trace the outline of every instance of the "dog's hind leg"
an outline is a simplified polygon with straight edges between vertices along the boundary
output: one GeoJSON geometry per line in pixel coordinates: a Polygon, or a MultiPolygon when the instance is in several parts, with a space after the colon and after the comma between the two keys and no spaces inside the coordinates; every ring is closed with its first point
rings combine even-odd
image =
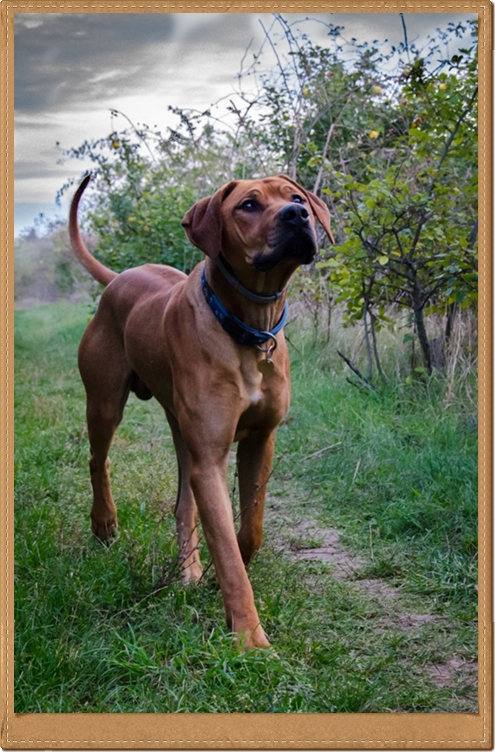
{"type": "Polygon", "coordinates": [[[271,472],[274,449],[275,432],[264,435],[254,434],[243,439],[239,442],[237,454],[237,465],[239,481],[239,490],[241,517],[241,524],[237,538],[243,562],[247,565],[261,545],[263,528],[263,517],[266,488],[271,472]]]}
{"type": "Polygon", "coordinates": [[[171,428],[178,464],[178,489],[175,509],[176,525],[180,560],[182,568],[182,577],[184,582],[192,582],[197,581],[203,576],[198,547],[198,534],[197,529],[198,521],[196,504],[190,481],[191,465],[190,454],[181,435],[177,420],[170,412],[166,410],[167,419],[171,428]]]}
{"type": "Polygon", "coordinates": [[[101,541],[106,541],[115,533],[117,526],[117,511],[111,492],[108,454],[115,431],[122,419],[124,409],[129,393],[132,372],[122,351],[120,356],[109,346],[104,349],[95,346],[95,338],[87,333],[83,338],[79,352],[79,366],[87,397],[87,422],[91,456],[89,464],[93,491],[93,502],[91,511],[92,531],[101,541]]]}

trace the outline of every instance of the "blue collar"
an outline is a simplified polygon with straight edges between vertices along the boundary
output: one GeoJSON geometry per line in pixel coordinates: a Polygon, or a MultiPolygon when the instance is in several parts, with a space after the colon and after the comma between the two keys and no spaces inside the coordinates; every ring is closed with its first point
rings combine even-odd
{"type": "Polygon", "coordinates": [[[282,329],[286,322],[288,314],[288,305],[286,301],[281,319],[271,331],[265,331],[247,326],[238,318],[227,311],[222,304],[207,281],[203,265],[201,276],[202,291],[210,309],[225,331],[239,344],[259,347],[267,342],[271,339],[275,339],[275,335],[282,329]]]}

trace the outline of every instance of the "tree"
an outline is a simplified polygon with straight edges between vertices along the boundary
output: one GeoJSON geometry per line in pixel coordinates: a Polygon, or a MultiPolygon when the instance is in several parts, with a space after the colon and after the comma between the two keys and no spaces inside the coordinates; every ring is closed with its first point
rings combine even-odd
{"type": "Polygon", "coordinates": [[[333,175],[340,187],[335,193],[340,199],[339,210],[345,217],[347,239],[341,245],[335,258],[339,263],[331,270],[330,281],[336,282],[345,293],[350,318],[362,317],[373,333],[375,322],[385,319],[387,310],[392,303],[409,308],[424,358],[425,369],[431,373],[432,361],[425,321],[426,314],[452,312],[454,305],[465,307],[476,304],[477,294],[477,54],[474,46],[455,55],[445,64],[447,71],[429,73],[422,58],[417,58],[401,75],[397,105],[409,122],[408,130],[394,138],[392,158],[385,134],[376,133],[377,146],[367,168],[367,180],[355,177],[351,168],[333,175]]]}
{"type": "MultiPolygon", "coordinates": [[[[277,70],[265,76],[259,137],[277,149],[285,170],[325,197],[336,220],[337,248],[327,250],[325,260],[316,267],[326,276],[334,300],[345,304],[347,322],[363,321],[368,355],[368,374],[371,378],[373,351],[377,363],[375,332],[386,321],[391,305],[409,308],[428,372],[433,367],[424,316],[432,312],[448,312],[447,336],[456,307],[475,305],[477,288],[477,68],[476,23],[450,25],[421,51],[407,42],[384,53],[383,45],[353,44],[346,63],[341,28],[329,25],[333,48],[319,48],[308,36],[296,37],[285,19],[277,17],[290,53],[286,61],[278,57],[277,70]],[[446,43],[469,30],[473,44],[446,58],[446,43]]],[[[321,284],[315,281],[315,295],[321,296],[321,284]]],[[[250,121],[250,133],[256,133],[256,121],[250,121]]]]}

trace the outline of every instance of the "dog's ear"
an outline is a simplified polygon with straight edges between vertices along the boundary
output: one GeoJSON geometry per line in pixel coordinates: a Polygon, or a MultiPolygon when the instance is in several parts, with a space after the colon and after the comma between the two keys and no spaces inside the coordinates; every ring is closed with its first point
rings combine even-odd
{"type": "Polygon", "coordinates": [[[305,190],[305,193],[308,199],[312,209],[332,244],[336,244],[330,226],[330,213],[328,207],[321,199],[311,192],[305,190]]]}
{"type": "Polygon", "coordinates": [[[212,197],[202,199],[195,203],[182,219],[182,225],[190,241],[213,260],[218,256],[222,247],[222,221],[221,204],[238,183],[233,181],[220,188],[212,197]]]}
{"type": "Polygon", "coordinates": [[[330,213],[326,204],[318,197],[313,193],[304,189],[291,178],[286,175],[280,175],[279,177],[284,178],[298,188],[306,197],[314,213],[333,245],[335,242],[330,225],[330,213]]]}

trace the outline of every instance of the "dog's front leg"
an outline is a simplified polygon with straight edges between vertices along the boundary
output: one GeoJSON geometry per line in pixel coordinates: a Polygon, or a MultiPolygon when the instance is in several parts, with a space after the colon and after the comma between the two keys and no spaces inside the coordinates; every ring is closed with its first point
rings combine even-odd
{"type": "Polygon", "coordinates": [[[227,489],[227,466],[228,450],[223,451],[221,455],[203,443],[199,451],[192,451],[193,463],[191,471],[191,484],[198,508],[204,533],[220,586],[228,625],[237,636],[240,646],[246,649],[257,647],[267,647],[269,643],[260,624],[254,601],[253,593],[240,552],[235,533],[232,509],[227,489]]]}
{"type": "Polygon", "coordinates": [[[239,442],[237,454],[237,465],[239,480],[239,487],[241,518],[241,524],[237,537],[240,550],[243,561],[247,565],[260,546],[262,540],[264,507],[266,488],[271,472],[275,439],[275,430],[264,434],[256,433],[243,439],[239,442]]]}

